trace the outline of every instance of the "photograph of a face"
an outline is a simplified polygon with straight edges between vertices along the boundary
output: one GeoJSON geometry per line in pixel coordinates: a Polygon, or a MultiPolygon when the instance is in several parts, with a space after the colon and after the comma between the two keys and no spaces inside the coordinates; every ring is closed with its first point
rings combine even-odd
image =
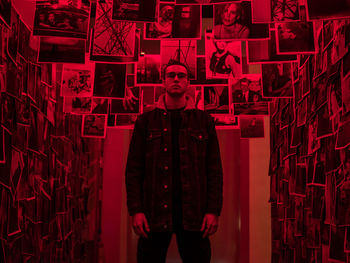
{"type": "Polygon", "coordinates": [[[258,23],[260,24],[253,24],[252,21],[251,6],[251,2],[245,1],[240,2],[236,2],[224,4],[220,4],[214,5],[214,18],[213,20],[214,24],[213,28],[214,38],[219,39],[265,39],[269,38],[269,31],[268,24],[258,23]]]}
{"type": "Polygon", "coordinates": [[[205,36],[205,40],[206,64],[207,67],[206,72],[206,76],[208,79],[213,78],[230,78],[228,77],[239,78],[242,74],[242,62],[241,41],[231,41],[214,39],[211,32],[207,31],[205,36]]]}
{"type": "Polygon", "coordinates": [[[261,74],[246,74],[241,76],[241,78],[237,79],[230,79],[230,84],[232,95],[232,103],[248,103],[253,102],[268,101],[262,97],[262,85],[261,74]]]}

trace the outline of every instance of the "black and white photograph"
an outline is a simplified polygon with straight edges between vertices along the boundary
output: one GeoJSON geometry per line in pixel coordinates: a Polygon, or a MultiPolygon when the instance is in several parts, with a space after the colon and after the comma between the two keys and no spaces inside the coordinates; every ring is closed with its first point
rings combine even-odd
{"type": "Polygon", "coordinates": [[[291,63],[281,63],[279,64],[262,64],[262,71],[263,93],[263,97],[280,97],[289,98],[293,97],[293,91],[292,76],[291,63]]]}
{"type": "Polygon", "coordinates": [[[68,64],[64,64],[62,72],[61,96],[82,97],[91,97],[94,84],[94,76],[93,72],[94,68],[94,63],[88,63],[83,65],[68,64]]]}
{"type": "Polygon", "coordinates": [[[350,136],[349,138],[350,130],[350,121],[349,119],[350,115],[348,114],[341,117],[339,126],[338,131],[336,135],[336,149],[343,149],[347,147],[350,143],[350,136]]]}
{"type": "Polygon", "coordinates": [[[206,65],[207,67],[206,72],[206,76],[208,79],[215,78],[227,78],[232,77],[236,79],[241,77],[242,73],[242,60],[241,41],[232,41],[218,40],[213,38],[211,31],[206,32],[205,39],[206,65]]]}
{"type": "Polygon", "coordinates": [[[99,63],[95,63],[95,74],[94,83],[93,96],[97,97],[118,98],[123,98],[125,93],[126,75],[126,64],[115,64],[99,63]]]}
{"type": "Polygon", "coordinates": [[[91,111],[92,99],[89,97],[64,97],[64,100],[63,111],[67,113],[78,114],[84,114],[91,113],[91,111]]]}
{"type": "Polygon", "coordinates": [[[159,10],[157,16],[157,21],[152,23],[145,23],[145,29],[144,27],[145,37],[147,39],[155,39],[170,38],[172,37],[173,25],[175,10],[175,5],[172,3],[159,3],[159,10]]]}
{"type": "Polygon", "coordinates": [[[19,21],[20,19],[18,14],[14,8],[12,8],[11,11],[11,22],[10,29],[8,32],[7,52],[9,56],[12,60],[15,64],[17,60],[18,47],[19,27],[19,21]]]}
{"type": "Polygon", "coordinates": [[[213,28],[214,38],[217,39],[265,39],[269,38],[269,28],[268,24],[258,23],[252,24],[251,1],[242,1],[240,2],[232,2],[224,4],[218,4],[214,5],[214,14],[213,21],[214,23],[213,28]]]}
{"type": "Polygon", "coordinates": [[[179,39],[200,39],[201,35],[201,5],[177,5],[167,4],[161,3],[159,11],[158,21],[154,23],[147,23],[145,26],[145,38],[148,39],[174,38],[179,39]]]}
{"type": "Polygon", "coordinates": [[[137,87],[127,87],[126,90],[126,94],[125,98],[121,99],[113,99],[111,100],[111,104],[110,113],[115,114],[126,114],[139,113],[140,111],[140,102],[141,104],[140,95],[140,87],[135,86],[137,87]]]}
{"type": "Polygon", "coordinates": [[[204,110],[209,113],[212,114],[229,114],[229,90],[228,86],[204,86],[203,88],[204,100],[204,110]]]}
{"type": "Polygon", "coordinates": [[[268,101],[262,97],[262,87],[261,74],[244,74],[246,75],[242,75],[240,79],[230,79],[229,81],[232,93],[232,103],[248,103],[253,102],[268,101]]]}
{"type": "Polygon", "coordinates": [[[257,41],[253,40],[247,42],[247,50],[248,64],[265,63],[284,62],[289,61],[287,62],[297,61],[297,56],[294,54],[277,54],[277,48],[275,30],[271,30],[270,35],[271,38],[267,40],[261,40],[257,41]]]}
{"type": "Polygon", "coordinates": [[[223,114],[212,114],[212,116],[214,119],[215,125],[217,129],[239,129],[239,118],[238,116],[234,116],[230,114],[229,115],[223,114]]]}
{"type": "Polygon", "coordinates": [[[99,138],[105,138],[106,134],[107,115],[93,115],[85,114],[87,115],[83,115],[82,126],[82,137],[99,138]]]}
{"type": "Polygon", "coordinates": [[[311,20],[334,19],[345,18],[350,16],[350,2],[346,0],[336,0],[332,1],[322,0],[308,0],[307,3],[307,8],[308,18],[311,20]]]}
{"type": "Polygon", "coordinates": [[[112,4],[107,2],[106,3],[98,2],[96,10],[96,21],[94,27],[93,34],[92,51],[92,55],[118,57],[126,56],[126,57],[134,55],[135,37],[136,23],[132,22],[124,21],[116,21],[112,20],[111,13],[112,4]]]}
{"type": "Polygon", "coordinates": [[[6,163],[4,162],[6,161],[5,154],[5,138],[4,131],[3,127],[0,127],[0,164],[6,163]]]}
{"type": "Polygon", "coordinates": [[[314,35],[313,24],[312,22],[297,21],[299,22],[289,22],[281,23],[277,24],[276,36],[277,44],[277,53],[282,54],[290,54],[311,53],[315,53],[314,35]]]}
{"type": "Polygon", "coordinates": [[[276,22],[279,21],[283,21],[285,22],[290,21],[294,21],[299,20],[299,1],[297,0],[286,0],[288,1],[280,0],[270,0],[271,2],[271,20],[276,22]]]}
{"type": "Polygon", "coordinates": [[[244,116],[240,117],[240,124],[241,138],[264,138],[264,117],[242,117],[244,116]]]}
{"type": "Polygon", "coordinates": [[[59,1],[59,3],[45,0],[43,1],[37,1],[36,5],[33,29],[33,34],[43,36],[54,36],[78,38],[87,40],[90,11],[90,0],[80,0],[72,2],[64,1],[59,1]]]}
{"type": "Polygon", "coordinates": [[[161,64],[161,69],[171,61],[178,61],[185,64],[188,69],[189,74],[188,78],[191,80],[196,78],[196,48],[197,40],[161,40],[160,54],[161,64]]]}
{"type": "Polygon", "coordinates": [[[349,112],[350,110],[350,76],[349,74],[346,78],[342,78],[342,85],[341,83],[342,91],[342,113],[345,114],[349,112]]]}
{"type": "Polygon", "coordinates": [[[337,225],[331,225],[330,227],[331,231],[330,232],[329,253],[329,260],[331,260],[337,262],[346,262],[346,255],[344,251],[345,231],[345,227],[335,226],[337,225]]]}
{"type": "Polygon", "coordinates": [[[74,63],[85,64],[85,40],[76,39],[72,38],[54,37],[40,37],[40,44],[39,51],[38,62],[63,63],[74,63]]]}
{"type": "Polygon", "coordinates": [[[148,85],[162,84],[161,77],[161,56],[159,55],[151,55],[145,54],[147,55],[140,55],[139,60],[136,65],[137,69],[136,70],[136,82],[137,84],[148,85]]]}
{"type": "Polygon", "coordinates": [[[112,19],[115,20],[120,20],[139,21],[143,22],[150,21],[155,21],[156,15],[157,1],[155,0],[146,1],[140,0],[113,0],[113,4],[112,19]]]}

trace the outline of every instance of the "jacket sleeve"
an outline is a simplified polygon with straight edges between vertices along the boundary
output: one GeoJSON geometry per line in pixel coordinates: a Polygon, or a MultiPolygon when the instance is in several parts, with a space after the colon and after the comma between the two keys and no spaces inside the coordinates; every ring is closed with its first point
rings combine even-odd
{"type": "Polygon", "coordinates": [[[129,147],[125,174],[125,178],[127,199],[127,207],[130,215],[132,216],[136,213],[143,212],[143,182],[145,166],[145,159],[146,137],[146,128],[145,123],[141,114],[137,119],[135,123],[133,132],[129,147]]]}
{"type": "Polygon", "coordinates": [[[207,213],[211,213],[215,214],[219,216],[221,212],[223,201],[223,175],[219,144],[215,127],[214,119],[209,115],[208,130],[208,135],[207,154],[206,158],[207,182],[207,213]]]}

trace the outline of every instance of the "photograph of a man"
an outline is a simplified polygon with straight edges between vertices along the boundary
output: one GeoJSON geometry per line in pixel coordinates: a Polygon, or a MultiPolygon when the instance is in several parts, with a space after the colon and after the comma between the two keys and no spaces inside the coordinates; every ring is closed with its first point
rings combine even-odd
{"type": "Polygon", "coordinates": [[[126,186],[128,211],[132,219],[132,225],[135,232],[139,236],[137,251],[137,263],[166,262],[166,257],[172,234],[176,235],[177,246],[183,262],[200,263],[209,263],[211,258],[211,245],[208,237],[216,232],[218,228],[218,218],[221,212],[223,200],[223,174],[219,146],[213,118],[207,113],[201,110],[195,109],[195,102],[186,92],[189,88],[188,68],[183,63],[172,60],[164,66],[163,81],[165,93],[160,96],[156,108],[139,116],[135,124],[129,150],[126,168],[126,186]]]}

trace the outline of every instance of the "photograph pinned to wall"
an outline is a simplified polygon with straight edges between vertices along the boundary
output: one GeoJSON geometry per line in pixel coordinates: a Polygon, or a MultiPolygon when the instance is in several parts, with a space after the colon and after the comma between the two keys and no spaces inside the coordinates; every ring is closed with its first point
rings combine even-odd
{"type": "Polygon", "coordinates": [[[322,20],[323,34],[323,49],[325,49],[332,43],[334,32],[334,25],[333,20],[322,20]]]}
{"type": "Polygon", "coordinates": [[[115,114],[125,114],[140,113],[140,87],[127,87],[126,96],[126,98],[120,99],[112,99],[111,102],[111,108],[110,113],[115,114]]]}
{"type": "Polygon", "coordinates": [[[308,139],[309,137],[308,144],[308,155],[310,155],[312,154],[319,149],[320,149],[320,140],[317,139],[318,121],[317,115],[314,116],[314,117],[310,119],[307,125],[308,125],[308,139]]]}
{"type": "Polygon", "coordinates": [[[339,115],[342,110],[342,93],[340,76],[328,80],[330,81],[327,82],[328,86],[327,88],[328,94],[328,99],[327,97],[328,102],[328,106],[329,114],[330,118],[332,119],[336,117],[336,115],[339,115]]]}
{"type": "Polygon", "coordinates": [[[94,63],[87,63],[85,64],[64,64],[62,71],[61,96],[84,97],[91,97],[92,95],[94,83],[94,63]]]}
{"type": "MultiPolygon", "coordinates": [[[[137,62],[139,58],[140,52],[140,30],[136,28],[135,30],[135,34],[134,49],[132,53],[134,55],[127,56],[121,55],[123,56],[113,56],[106,54],[93,54],[92,50],[90,53],[90,60],[93,61],[107,62],[116,63],[130,63],[137,62]]],[[[91,45],[91,50],[93,49],[94,45],[94,41],[92,38],[91,45]]],[[[108,42],[112,43],[112,40],[108,42]]]]}
{"type": "Polygon", "coordinates": [[[256,103],[242,103],[232,104],[233,106],[232,110],[234,115],[269,115],[268,104],[268,102],[258,102],[256,103]]]}
{"type": "Polygon", "coordinates": [[[111,2],[98,2],[96,10],[96,20],[93,32],[93,38],[91,47],[93,56],[99,56],[122,57],[129,57],[134,55],[135,43],[135,37],[136,23],[132,22],[122,21],[113,21],[111,16],[112,4],[111,2]]]}
{"type": "Polygon", "coordinates": [[[248,39],[269,39],[269,28],[268,24],[258,23],[260,24],[255,23],[255,24],[252,23],[251,2],[249,1],[243,1],[235,3],[218,4],[214,5],[213,24],[213,31],[215,39],[241,39],[239,40],[248,39]]]}
{"type": "Polygon", "coordinates": [[[349,74],[346,78],[342,78],[341,86],[342,94],[342,110],[343,110],[342,114],[347,114],[350,110],[350,76],[349,74]]]}
{"type": "Polygon", "coordinates": [[[262,97],[262,87],[261,74],[246,74],[241,76],[241,78],[237,79],[229,79],[232,95],[232,103],[246,103],[255,102],[265,101],[269,100],[262,97]]]}
{"type": "Polygon", "coordinates": [[[344,252],[349,254],[350,252],[350,226],[347,226],[345,232],[345,237],[344,248],[344,252]]]}
{"type": "Polygon", "coordinates": [[[81,0],[72,2],[66,1],[51,1],[45,0],[43,1],[36,1],[33,30],[33,35],[46,36],[68,37],[84,39],[87,39],[90,13],[90,0],[81,0]]]}
{"type": "Polygon", "coordinates": [[[78,114],[84,114],[91,113],[91,105],[92,99],[89,97],[64,97],[63,112],[67,113],[78,114]]]}
{"type": "Polygon", "coordinates": [[[155,0],[146,1],[140,0],[113,0],[112,19],[115,20],[142,21],[141,22],[151,21],[155,21],[156,17],[157,1],[155,0]]]}
{"type": "Polygon", "coordinates": [[[99,138],[105,138],[106,134],[107,116],[105,115],[93,115],[85,114],[87,115],[83,115],[82,126],[82,137],[99,138]]]}
{"type": "Polygon", "coordinates": [[[333,43],[331,51],[331,58],[332,64],[334,64],[340,60],[346,54],[348,50],[347,46],[348,44],[346,40],[347,38],[350,39],[346,36],[346,32],[348,32],[349,31],[350,23],[347,19],[343,19],[339,20],[334,20],[334,30],[333,43]]]}
{"type": "Polygon", "coordinates": [[[14,63],[16,63],[17,59],[18,48],[19,28],[19,21],[20,19],[18,14],[14,8],[11,8],[11,21],[9,33],[7,41],[7,53],[14,63]]]}
{"type": "Polygon", "coordinates": [[[40,43],[40,37],[36,36],[33,36],[31,33],[30,37],[29,42],[26,49],[25,50],[25,56],[24,56],[28,61],[33,63],[37,63],[39,53],[40,43]]]}
{"type": "Polygon", "coordinates": [[[263,96],[266,97],[292,98],[293,96],[292,72],[290,63],[282,63],[278,64],[262,64],[262,72],[263,92],[263,96]]]}
{"type": "Polygon", "coordinates": [[[207,30],[205,35],[206,69],[206,78],[210,79],[213,78],[227,78],[232,77],[236,79],[241,77],[242,73],[242,60],[241,41],[227,41],[214,39],[211,31],[207,30]]]}
{"type": "Polygon", "coordinates": [[[0,109],[1,115],[1,122],[2,126],[8,133],[12,135],[16,128],[16,111],[15,98],[11,96],[6,93],[2,93],[1,96],[1,111],[0,109]]]}
{"type": "Polygon", "coordinates": [[[299,20],[299,1],[297,0],[271,0],[271,20],[276,22],[279,21],[287,22],[288,21],[294,21],[299,20]]]}
{"type": "Polygon", "coordinates": [[[350,15],[350,5],[349,1],[345,0],[336,0],[332,1],[324,0],[308,0],[307,3],[307,15],[309,20],[320,20],[333,19],[348,18],[350,15]]]}
{"type": "Polygon", "coordinates": [[[109,99],[103,98],[94,98],[96,97],[92,98],[92,109],[91,114],[106,114],[108,113],[109,105],[109,99]]]}
{"type": "Polygon", "coordinates": [[[6,159],[5,154],[5,136],[4,132],[5,134],[4,128],[0,126],[0,164],[1,164],[5,163],[6,159]]]}
{"type": "Polygon", "coordinates": [[[158,21],[153,23],[146,23],[144,31],[145,33],[144,38],[147,39],[177,38],[192,39],[201,39],[201,5],[175,5],[167,3],[160,3],[158,21]]]}
{"type": "Polygon", "coordinates": [[[229,114],[229,90],[228,86],[223,86],[219,85],[221,86],[204,86],[203,88],[204,102],[204,111],[205,111],[211,114],[229,114]]]}
{"type": "Polygon", "coordinates": [[[271,9],[271,0],[253,0],[252,3],[252,23],[270,23],[272,22],[271,9]]]}
{"type": "Polygon", "coordinates": [[[350,115],[348,114],[341,116],[341,117],[338,130],[336,137],[336,144],[335,149],[337,150],[346,148],[350,143],[350,136],[349,138],[350,130],[350,115]]]}
{"type": "Polygon", "coordinates": [[[1,20],[9,27],[10,27],[11,21],[11,8],[12,10],[11,0],[0,0],[0,4],[2,8],[0,10],[0,20],[1,20]]]}
{"type": "Polygon", "coordinates": [[[156,21],[152,23],[145,23],[144,32],[145,32],[144,37],[145,38],[152,39],[171,38],[172,36],[173,25],[175,9],[175,5],[172,3],[159,3],[159,11],[157,11],[157,21],[156,21]]]}
{"type": "Polygon", "coordinates": [[[7,64],[6,77],[6,92],[11,95],[17,98],[20,98],[22,91],[22,80],[21,76],[23,73],[22,71],[23,69],[20,63],[15,64],[12,60],[8,60],[7,64]]]}
{"type": "Polygon", "coordinates": [[[288,55],[277,54],[277,50],[275,30],[270,30],[270,39],[266,40],[261,40],[257,41],[253,40],[249,41],[248,40],[247,49],[248,64],[265,63],[286,62],[290,62],[297,61],[297,55],[292,55],[288,54],[288,55]]]}
{"type": "Polygon", "coordinates": [[[10,176],[11,184],[11,191],[14,195],[17,191],[17,187],[23,172],[24,166],[23,154],[21,151],[15,150],[13,147],[12,151],[11,166],[10,176]]]}
{"type": "Polygon", "coordinates": [[[94,83],[93,96],[97,97],[112,98],[123,98],[125,94],[126,74],[126,64],[117,64],[99,63],[95,63],[95,74],[94,83]]]}
{"type": "Polygon", "coordinates": [[[206,68],[207,70],[206,63],[206,56],[197,56],[196,61],[196,71],[197,69],[196,79],[193,80],[192,78],[190,81],[191,85],[227,85],[228,83],[228,78],[210,78],[210,79],[206,77],[206,68]]]}
{"type": "Polygon", "coordinates": [[[42,63],[41,65],[40,63],[41,71],[41,81],[47,85],[49,86],[52,85],[52,72],[53,74],[52,68],[52,64],[50,63],[42,63]]]}
{"type": "Polygon", "coordinates": [[[242,116],[241,118],[240,116],[240,130],[241,134],[240,137],[243,138],[264,138],[264,117],[257,116],[251,117],[246,117],[242,116]]]}
{"type": "Polygon", "coordinates": [[[161,76],[161,56],[159,55],[152,55],[144,54],[146,55],[141,54],[137,63],[136,82],[138,84],[147,85],[151,85],[160,84],[162,83],[161,76]]]}
{"type": "Polygon", "coordinates": [[[350,76],[350,48],[349,50],[345,56],[343,57],[342,62],[343,63],[342,66],[342,74],[343,78],[348,78],[346,77],[350,76]]]}
{"type": "Polygon", "coordinates": [[[27,60],[28,59],[27,55],[28,51],[27,52],[28,47],[28,43],[30,42],[31,31],[27,25],[20,19],[19,20],[19,32],[20,32],[18,36],[18,54],[20,54],[23,58],[27,60]]]}
{"type": "Polygon", "coordinates": [[[140,100],[141,106],[141,113],[147,112],[155,108],[156,104],[155,105],[156,101],[155,99],[156,87],[154,86],[141,86],[141,102],[140,100]]]}
{"type": "Polygon", "coordinates": [[[74,63],[85,64],[85,40],[71,38],[55,37],[40,37],[40,44],[39,51],[38,62],[61,63],[74,63]]]}
{"type": "Polygon", "coordinates": [[[31,100],[35,102],[36,95],[35,97],[36,89],[36,83],[37,67],[35,64],[29,63],[28,66],[28,72],[27,77],[28,75],[28,81],[27,94],[30,99],[31,97],[31,100]]]}
{"type": "Polygon", "coordinates": [[[277,50],[277,54],[293,54],[308,53],[312,54],[315,53],[314,35],[313,24],[312,22],[307,22],[300,21],[296,22],[292,22],[278,23],[276,32],[277,50]]]}
{"type": "Polygon", "coordinates": [[[346,262],[346,255],[344,251],[345,231],[345,227],[335,226],[337,225],[331,225],[330,227],[331,229],[330,234],[329,255],[329,260],[331,260],[337,262],[346,262]]]}
{"type": "MultiPolygon", "coordinates": [[[[174,61],[178,61],[186,65],[188,69],[189,73],[188,78],[191,79],[195,79],[197,70],[196,69],[197,64],[196,61],[196,40],[162,40],[160,49],[161,67],[162,70],[169,62],[174,61]]],[[[161,70],[161,74],[163,73],[161,70]]]]}
{"type": "Polygon", "coordinates": [[[214,122],[217,129],[239,129],[240,125],[239,119],[238,116],[234,116],[230,114],[226,115],[227,114],[212,114],[210,115],[214,118],[214,122]]]}
{"type": "Polygon", "coordinates": [[[320,107],[317,113],[318,114],[317,119],[318,117],[317,139],[319,139],[333,135],[332,122],[329,115],[328,107],[325,103],[324,105],[320,107]]]}

